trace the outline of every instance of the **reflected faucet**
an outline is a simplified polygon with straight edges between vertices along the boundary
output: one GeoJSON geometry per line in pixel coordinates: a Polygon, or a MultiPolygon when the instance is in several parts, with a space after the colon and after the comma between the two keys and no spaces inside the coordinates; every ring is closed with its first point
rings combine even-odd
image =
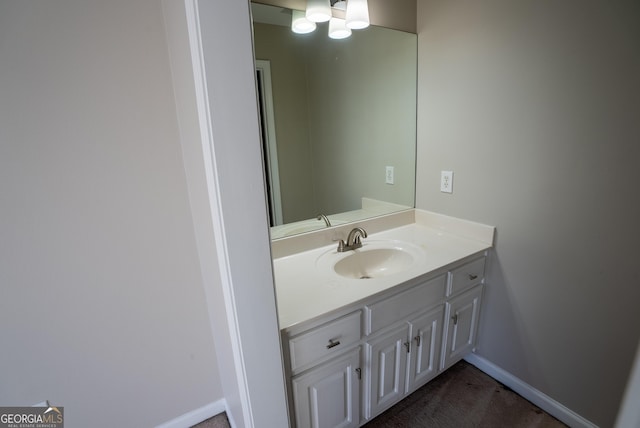
{"type": "Polygon", "coordinates": [[[367,232],[361,227],[356,227],[349,232],[346,243],[342,240],[339,241],[337,252],[345,252],[350,250],[354,250],[362,247],[361,238],[367,238],[367,232]]]}
{"type": "Polygon", "coordinates": [[[317,220],[324,220],[326,227],[330,227],[332,226],[327,216],[323,214],[319,214],[317,217],[317,220]]]}

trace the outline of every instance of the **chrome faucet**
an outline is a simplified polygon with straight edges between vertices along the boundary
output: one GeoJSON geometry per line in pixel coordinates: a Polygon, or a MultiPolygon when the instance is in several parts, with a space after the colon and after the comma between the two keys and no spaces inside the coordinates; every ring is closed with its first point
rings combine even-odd
{"type": "Polygon", "coordinates": [[[324,220],[326,227],[330,227],[332,226],[327,216],[323,214],[319,214],[317,217],[317,220],[324,220]]]}
{"type": "Polygon", "coordinates": [[[361,227],[356,227],[349,232],[346,243],[342,240],[339,241],[337,252],[345,252],[350,250],[354,250],[362,247],[361,238],[367,238],[367,232],[361,227]]]}

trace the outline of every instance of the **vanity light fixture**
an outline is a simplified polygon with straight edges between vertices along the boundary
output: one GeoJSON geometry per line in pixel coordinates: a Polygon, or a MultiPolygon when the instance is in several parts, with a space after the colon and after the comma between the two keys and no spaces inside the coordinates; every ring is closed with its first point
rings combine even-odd
{"type": "Polygon", "coordinates": [[[370,25],[369,17],[368,4],[368,0],[307,0],[306,12],[293,10],[291,28],[293,32],[300,34],[304,34],[312,32],[316,29],[316,23],[329,21],[328,36],[333,39],[343,39],[349,37],[352,29],[364,29],[370,25]],[[332,7],[343,12],[346,19],[337,18],[332,16],[332,7]]]}
{"type": "Polygon", "coordinates": [[[308,20],[305,15],[304,11],[294,10],[292,12],[292,18],[291,29],[294,33],[301,34],[305,34],[313,32],[316,28],[316,23],[308,20]]]}

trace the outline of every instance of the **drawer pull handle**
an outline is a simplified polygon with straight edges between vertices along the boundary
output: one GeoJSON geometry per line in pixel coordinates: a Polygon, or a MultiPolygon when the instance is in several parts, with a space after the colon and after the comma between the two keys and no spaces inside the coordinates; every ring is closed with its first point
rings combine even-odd
{"type": "Polygon", "coordinates": [[[416,342],[416,346],[419,347],[420,347],[421,341],[421,337],[422,336],[418,335],[414,337],[414,339],[416,342]]]}
{"type": "Polygon", "coordinates": [[[458,314],[456,313],[451,317],[453,321],[454,326],[455,325],[457,325],[458,319],[458,314]]]}
{"type": "Polygon", "coordinates": [[[328,349],[330,349],[336,346],[340,345],[340,341],[338,340],[334,341],[333,339],[329,339],[329,344],[325,347],[328,349]]]}
{"type": "Polygon", "coordinates": [[[355,370],[357,374],[359,380],[361,380],[361,377],[362,373],[361,368],[356,368],[355,370]]]}
{"type": "Polygon", "coordinates": [[[409,353],[410,353],[411,346],[411,342],[408,341],[404,343],[404,345],[406,348],[406,352],[409,353]]]}
{"type": "Polygon", "coordinates": [[[469,276],[468,274],[469,280],[474,280],[478,278],[478,275],[473,274],[469,274],[469,276]]]}

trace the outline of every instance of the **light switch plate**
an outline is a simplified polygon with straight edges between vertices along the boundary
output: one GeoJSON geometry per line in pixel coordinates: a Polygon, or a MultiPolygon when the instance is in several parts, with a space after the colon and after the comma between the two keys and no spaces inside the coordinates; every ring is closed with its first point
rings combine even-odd
{"type": "Polygon", "coordinates": [[[453,183],[453,171],[441,171],[441,176],[440,191],[446,193],[452,193],[453,183]]]}

